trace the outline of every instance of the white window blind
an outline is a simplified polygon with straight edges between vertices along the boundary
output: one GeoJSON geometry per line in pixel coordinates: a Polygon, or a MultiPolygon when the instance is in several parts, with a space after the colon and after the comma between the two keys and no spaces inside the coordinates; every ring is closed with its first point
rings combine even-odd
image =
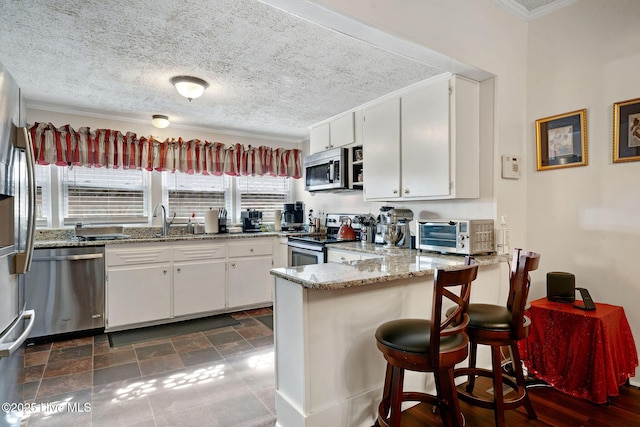
{"type": "Polygon", "coordinates": [[[50,227],[51,215],[51,194],[50,171],[50,165],[36,165],[35,169],[36,189],[36,227],[50,227]]]}
{"type": "Polygon", "coordinates": [[[194,213],[196,218],[200,221],[204,221],[204,213],[211,208],[215,210],[221,207],[226,207],[228,210],[226,193],[227,194],[229,187],[230,177],[226,176],[203,175],[199,174],[189,174],[178,172],[166,174],[166,184],[168,192],[168,213],[171,217],[175,211],[178,222],[186,222],[194,213]]]}
{"type": "Polygon", "coordinates": [[[149,172],[140,170],[129,170],[98,168],[73,167],[64,169],[61,177],[63,192],[63,215],[65,224],[72,224],[77,222],[90,223],[144,223],[148,221],[147,202],[148,192],[149,172]]]}
{"type": "Polygon", "coordinates": [[[291,199],[291,192],[290,179],[283,177],[259,176],[243,176],[237,178],[237,186],[240,197],[240,202],[241,210],[254,209],[263,212],[263,221],[268,222],[274,222],[276,209],[283,210],[283,204],[291,199]]]}

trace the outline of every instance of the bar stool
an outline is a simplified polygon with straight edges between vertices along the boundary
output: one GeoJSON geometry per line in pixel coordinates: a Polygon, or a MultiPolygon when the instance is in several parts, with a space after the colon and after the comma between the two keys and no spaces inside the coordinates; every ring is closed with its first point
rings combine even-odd
{"type": "Polygon", "coordinates": [[[468,381],[458,386],[458,395],[460,399],[472,405],[494,410],[495,426],[505,427],[504,411],[524,405],[530,419],[538,419],[527,393],[521,360],[517,345],[518,341],[528,336],[531,321],[524,314],[530,284],[529,272],[538,269],[540,254],[514,249],[510,278],[510,290],[506,306],[483,304],[469,304],[469,316],[470,320],[467,333],[470,341],[469,367],[454,370],[454,377],[468,376],[468,381]],[[477,348],[478,344],[491,346],[492,370],[476,367],[477,348]],[[492,378],[493,388],[493,398],[474,394],[476,376],[492,378]],[[502,375],[501,347],[509,347],[515,374],[515,381],[510,377],[502,375]],[[511,387],[517,394],[505,401],[503,383],[511,387]]]}
{"type": "Polygon", "coordinates": [[[439,269],[435,271],[431,320],[421,319],[400,319],[387,322],[378,327],[375,334],[377,345],[387,362],[386,374],[382,399],[378,409],[377,426],[392,427],[400,426],[402,401],[428,402],[439,407],[444,426],[459,427],[464,426],[464,418],[461,413],[454,383],[453,370],[455,364],[464,360],[468,354],[468,338],[465,332],[468,324],[467,310],[470,293],[470,285],[477,275],[478,266],[474,264],[447,270],[439,269]],[[437,395],[432,395],[420,392],[403,392],[404,371],[434,372],[437,395]],[[455,304],[449,315],[443,316],[443,302],[445,298],[455,304]],[[460,286],[459,293],[454,293],[449,287],[460,286]]]}

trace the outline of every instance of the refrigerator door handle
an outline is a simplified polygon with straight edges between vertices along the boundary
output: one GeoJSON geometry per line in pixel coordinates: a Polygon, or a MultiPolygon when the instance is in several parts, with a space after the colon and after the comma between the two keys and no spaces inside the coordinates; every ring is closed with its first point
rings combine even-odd
{"type": "Polygon", "coordinates": [[[28,182],[28,207],[26,244],[25,251],[16,253],[15,258],[15,272],[18,274],[24,274],[30,269],[34,247],[35,229],[35,212],[36,194],[35,171],[35,163],[33,151],[29,133],[26,127],[17,128],[16,148],[24,150],[26,154],[28,182]]]}
{"type": "Polygon", "coordinates": [[[12,354],[25,342],[33,327],[35,323],[35,310],[27,310],[22,313],[21,319],[15,323],[7,333],[8,334],[12,332],[20,323],[20,320],[29,320],[29,321],[23,332],[16,341],[4,344],[0,344],[0,358],[4,357],[8,357],[12,354]]]}

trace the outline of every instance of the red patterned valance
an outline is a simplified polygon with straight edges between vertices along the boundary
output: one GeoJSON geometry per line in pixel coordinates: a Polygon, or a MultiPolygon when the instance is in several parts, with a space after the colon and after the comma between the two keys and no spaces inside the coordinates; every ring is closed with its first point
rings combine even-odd
{"type": "Polygon", "coordinates": [[[57,129],[52,123],[34,123],[29,129],[37,164],[45,165],[99,167],[164,171],[211,175],[265,175],[298,178],[302,177],[302,158],[301,151],[297,149],[286,149],[263,146],[256,147],[234,144],[227,147],[223,143],[203,141],[196,139],[187,141],[172,138],[162,141],[149,137],[138,137],[135,133],[106,129],[97,129],[92,131],[87,127],[81,127],[76,131],[67,124],[57,129]]]}

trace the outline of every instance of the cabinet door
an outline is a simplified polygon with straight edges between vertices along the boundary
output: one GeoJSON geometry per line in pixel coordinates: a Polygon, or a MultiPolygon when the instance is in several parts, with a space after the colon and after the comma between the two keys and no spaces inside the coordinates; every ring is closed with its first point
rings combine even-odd
{"type": "Polygon", "coordinates": [[[332,148],[343,146],[354,143],[355,141],[354,113],[349,113],[330,122],[330,138],[329,140],[332,148]]]}
{"type": "Polygon", "coordinates": [[[273,279],[269,272],[272,267],[272,256],[267,257],[257,257],[233,260],[228,261],[229,266],[228,271],[228,305],[230,308],[272,301],[272,287],[273,279]]]}
{"type": "Polygon", "coordinates": [[[442,196],[448,196],[450,192],[450,141],[449,118],[450,106],[449,79],[436,82],[409,94],[401,98],[402,117],[401,121],[402,143],[401,157],[402,171],[402,198],[420,198],[442,196]]]}
{"type": "Polygon", "coordinates": [[[171,314],[171,273],[169,265],[165,266],[155,265],[133,266],[129,267],[109,269],[107,275],[107,328],[170,318],[171,314]]]}
{"type": "Polygon", "coordinates": [[[400,102],[399,98],[394,98],[376,105],[366,108],[364,112],[363,135],[363,142],[364,162],[363,166],[364,184],[364,197],[368,200],[392,200],[399,197],[400,183],[400,102]]]}
{"type": "Polygon", "coordinates": [[[310,133],[310,154],[320,152],[326,150],[330,148],[330,127],[329,123],[324,123],[324,124],[311,128],[310,133]]]}
{"type": "Polygon", "coordinates": [[[226,264],[224,260],[208,261],[174,263],[173,276],[174,281],[173,292],[173,316],[179,316],[222,309],[225,308],[226,302],[226,264]]]}
{"type": "Polygon", "coordinates": [[[360,254],[356,252],[351,251],[347,251],[332,249],[328,249],[327,254],[327,262],[342,263],[353,261],[361,260],[362,258],[360,254]]]}

